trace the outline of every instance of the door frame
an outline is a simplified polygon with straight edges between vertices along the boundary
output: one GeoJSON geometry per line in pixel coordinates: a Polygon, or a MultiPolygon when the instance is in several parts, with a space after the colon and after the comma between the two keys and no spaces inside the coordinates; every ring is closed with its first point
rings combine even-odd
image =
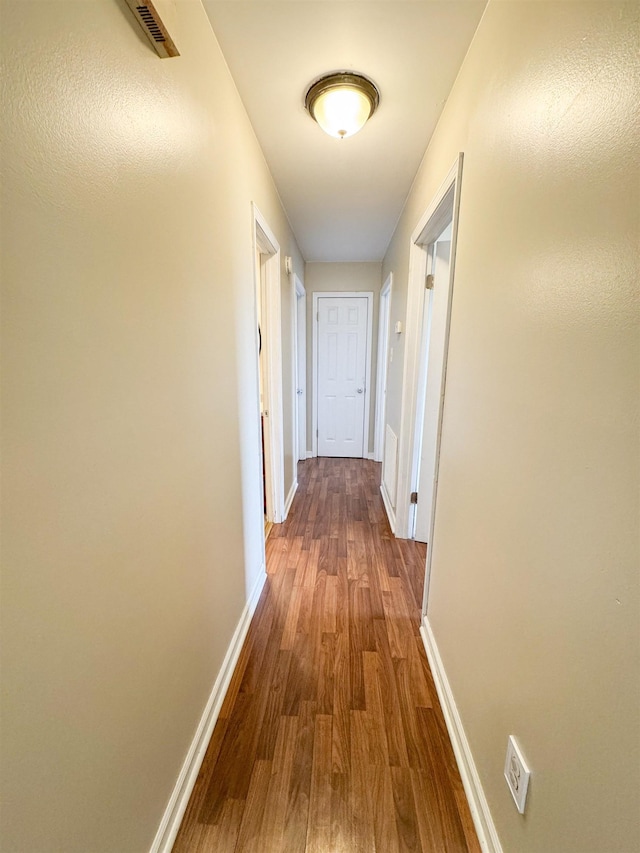
{"type": "Polygon", "coordinates": [[[423,613],[426,613],[433,549],[442,426],[446,384],[447,358],[449,342],[458,227],[463,156],[461,152],[428,207],[419,220],[411,236],[410,247],[407,304],[405,356],[403,371],[403,386],[399,448],[398,486],[396,504],[396,536],[409,539],[411,522],[410,497],[416,464],[419,379],[421,369],[422,327],[426,289],[425,284],[429,246],[434,243],[450,220],[452,227],[448,290],[448,304],[444,343],[443,392],[440,401],[436,439],[436,456],[432,508],[429,530],[423,604],[423,613]]]}
{"type": "MultiPolygon", "coordinates": [[[[427,327],[421,326],[421,337],[420,366],[416,399],[416,414],[413,463],[411,475],[411,491],[419,494],[419,503],[409,505],[409,538],[415,539],[418,521],[418,509],[423,500],[421,493],[420,481],[423,461],[425,424],[431,349],[431,335],[433,331],[433,314],[435,303],[435,291],[431,288],[428,299],[425,297],[423,312],[423,324],[427,321],[427,327]]],[[[435,242],[431,242],[425,247],[427,252],[427,273],[435,274],[437,259],[436,247],[441,243],[439,239],[435,242]]],[[[447,280],[447,298],[444,335],[448,336],[450,319],[449,302],[451,281],[447,280]]],[[[443,403],[440,399],[436,419],[436,452],[439,452],[439,434],[441,418],[440,408],[443,403]]],[[[443,341],[443,384],[446,371],[446,362],[448,342],[443,341]]],[[[451,240],[447,239],[449,246],[447,262],[450,265],[451,255],[451,240]]],[[[430,486],[433,498],[434,487],[433,480],[430,486]]],[[[433,418],[429,422],[433,427],[433,418]]],[[[443,286],[437,282],[438,287],[443,286]]],[[[451,219],[448,225],[452,225],[451,219]]]]}
{"type": "Polygon", "coordinates": [[[384,434],[386,411],[386,398],[385,391],[387,379],[388,363],[388,346],[389,348],[391,304],[393,284],[393,272],[390,272],[380,291],[379,300],[379,316],[377,350],[377,370],[374,451],[374,461],[383,462],[384,442],[384,434]]]}
{"type": "Polygon", "coordinates": [[[373,317],[374,296],[373,292],[353,291],[322,291],[313,293],[312,336],[312,457],[318,457],[318,407],[317,403],[318,379],[318,298],[366,298],[368,311],[367,324],[367,345],[366,349],[364,418],[363,453],[362,458],[373,458],[368,450],[370,397],[371,364],[373,317]]]}
{"type": "MultiPolygon", "coordinates": [[[[277,239],[256,204],[252,202],[252,230],[254,259],[259,255],[266,255],[262,309],[262,343],[265,360],[263,398],[265,414],[264,466],[266,486],[266,520],[277,523],[284,521],[284,460],[281,326],[281,291],[280,248],[277,239]]],[[[254,288],[263,287],[258,265],[254,264],[256,280],[254,288]]]]}
{"type": "MultiPolygon", "coordinates": [[[[300,315],[306,319],[306,291],[302,282],[296,273],[292,273],[292,317],[293,339],[293,374],[294,378],[293,397],[293,414],[294,458],[296,462],[307,458],[307,447],[306,434],[304,438],[304,447],[301,451],[300,421],[299,414],[298,390],[301,389],[304,400],[305,412],[307,403],[306,386],[306,321],[304,325],[304,345],[301,347],[300,334],[300,315]],[[300,373],[300,353],[301,349],[305,369],[300,373]]],[[[294,480],[298,479],[294,475],[294,480]]]]}

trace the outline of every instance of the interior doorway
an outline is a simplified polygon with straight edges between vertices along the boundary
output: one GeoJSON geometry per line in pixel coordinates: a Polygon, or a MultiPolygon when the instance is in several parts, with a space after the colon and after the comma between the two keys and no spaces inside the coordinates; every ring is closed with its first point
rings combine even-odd
{"type": "Polygon", "coordinates": [[[393,273],[389,273],[380,292],[377,358],[376,412],[375,428],[374,459],[378,462],[383,462],[385,416],[386,412],[386,395],[390,322],[390,314],[393,279],[393,273]]]}
{"type": "Polygon", "coordinates": [[[416,447],[414,468],[413,489],[416,499],[410,506],[411,538],[427,544],[433,504],[440,407],[444,392],[444,376],[446,365],[446,354],[445,339],[448,323],[448,293],[452,223],[450,221],[441,235],[427,248],[429,286],[423,309],[421,352],[421,365],[416,414],[416,447]]]}
{"type": "Polygon", "coordinates": [[[306,356],[306,291],[298,276],[293,274],[293,322],[295,393],[293,408],[295,451],[298,462],[307,458],[307,429],[306,356]]]}
{"type": "Polygon", "coordinates": [[[428,208],[418,222],[411,237],[401,424],[398,454],[398,478],[395,534],[402,538],[413,538],[418,535],[427,545],[423,611],[426,612],[436,515],[441,433],[445,400],[447,363],[453,289],[463,155],[460,154],[428,208]]]}
{"type": "Polygon", "coordinates": [[[258,349],[259,406],[262,439],[261,444],[263,507],[264,524],[279,523],[284,519],[284,472],[281,333],[280,262],[280,251],[278,243],[264,218],[254,204],[253,208],[254,224],[255,285],[258,349]]]}
{"type": "Polygon", "coordinates": [[[258,385],[260,418],[262,495],[265,532],[268,532],[268,507],[267,494],[271,490],[270,477],[266,458],[264,417],[265,407],[265,363],[263,343],[265,336],[263,312],[262,308],[265,297],[265,278],[264,261],[265,255],[260,252],[260,249],[257,244],[254,248],[255,278],[255,292],[258,338],[258,385]]]}

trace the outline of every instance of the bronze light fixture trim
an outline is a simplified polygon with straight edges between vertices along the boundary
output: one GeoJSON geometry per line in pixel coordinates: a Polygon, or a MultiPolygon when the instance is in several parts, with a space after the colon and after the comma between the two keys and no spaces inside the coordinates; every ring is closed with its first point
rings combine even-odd
{"type": "Polygon", "coordinates": [[[312,83],[305,96],[305,107],[311,116],[326,133],[337,138],[343,139],[358,132],[375,112],[379,104],[380,96],[377,88],[371,80],[360,73],[349,71],[341,71],[324,75],[312,83]]]}

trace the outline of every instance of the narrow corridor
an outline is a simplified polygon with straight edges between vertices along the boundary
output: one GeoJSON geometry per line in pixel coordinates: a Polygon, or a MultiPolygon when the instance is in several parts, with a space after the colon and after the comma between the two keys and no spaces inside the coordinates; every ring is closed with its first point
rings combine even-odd
{"type": "Polygon", "coordinates": [[[180,831],[173,853],[252,851],[260,853],[392,853],[409,850],[442,853],[476,853],[480,850],[418,629],[426,546],[392,537],[379,493],[380,465],[365,460],[320,458],[299,463],[299,489],[286,523],[273,528],[267,544],[267,580],[180,831]]]}

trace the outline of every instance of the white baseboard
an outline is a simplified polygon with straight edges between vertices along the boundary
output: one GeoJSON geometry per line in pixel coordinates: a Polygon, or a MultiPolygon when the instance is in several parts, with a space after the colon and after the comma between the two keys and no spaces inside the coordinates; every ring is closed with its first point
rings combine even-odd
{"type": "Polygon", "coordinates": [[[308,450],[306,452],[306,459],[312,459],[313,457],[313,452],[308,450]]]}
{"type": "Polygon", "coordinates": [[[367,452],[365,457],[366,459],[371,461],[375,461],[375,453],[371,452],[367,452]]]}
{"type": "Polygon", "coordinates": [[[395,512],[390,502],[384,482],[380,485],[380,491],[382,496],[383,502],[392,532],[395,534],[396,519],[395,512]]]}
{"type": "Polygon", "coordinates": [[[292,484],[292,485],[286,500],[284,510],[284,516],[283,521],[285,521],[287,517],[292,504],[294,498],[298,488],[298,482],[296,478],[292,484]]]}
{"type": "Polygon", "coordinates": [[[455,701],[428,618],[424,615],[420,630],[450,738],[480,844],[483,853],[502,853],[502,848],[489,808],[455,701]]]}
{"type": "Polygon", "coordinates": [[[255,610],[267,576],[263,565],[258,579],[244,608],[210,695],[160,824],[156,836],[150,849],[150,853],[170,853],[172,848],[185,812],[227,691],[255,610]]]}

